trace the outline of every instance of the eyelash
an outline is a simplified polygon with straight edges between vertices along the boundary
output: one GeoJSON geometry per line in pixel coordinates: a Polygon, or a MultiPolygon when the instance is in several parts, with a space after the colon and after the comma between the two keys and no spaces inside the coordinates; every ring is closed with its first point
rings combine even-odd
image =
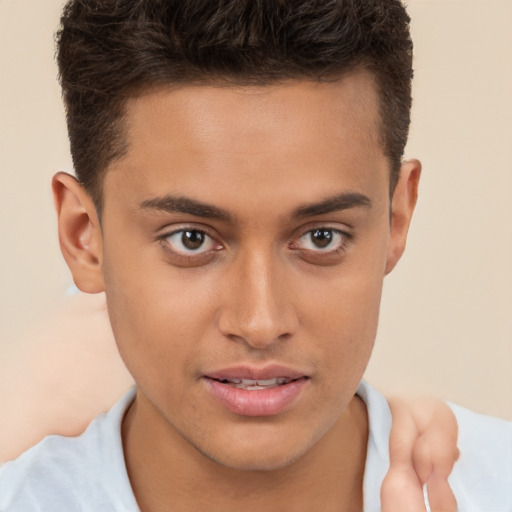
{"type": "MultiPolygon", "coordinates": [[[[313,249],[302,249],[305,250],[321,253],[329,253],[335,250],[342,248],[346,245],[350,239],[352,235],[348,233],[338,229],[325,226],[321,226],[308,230],[297,239],[299,240],[304,239],[309,236],[311,238],[314,233],[318,233],[323,232],[324,236],[327,231],[342,238],[341,242],[337,248],[338,249],[332,249],[322,250],[321,248],[313,249]]],[[[296,244],[295,240],[289,246],[290,248],[295,249],[301,250],[296,244]]]]}
{"type": "Polygon", "coordinates": [[[287,246],[292,250],[297,252],[299,257],[307,263],[314,265],[325,266],[335,265],[341,262],[351,243],[353,243],[355,236],[353,233],[328,226],[322,225],[309,229],[292,242],[287,246]],[[296,241],[312,235],[316,231],[327,231],[339,236],[342,240],[333,248],[329,248],[324,250],[318,249],[309,249],[300,247],[296,241]]]}
{"type": "MultiPolygon", "coordinates": [[[[163,248],[170,253],[177,262],[193,266],[199,266],[208,263],[223,247],[209,231],[203,228],[198,228],[191,226],[185,226],[168,233],[166,233],[158,237],[163,248]],[[197,235],[206,237],[216,247],[198,252],[191,250],[190,252],[177,250],[171,246],[169,239],[174,236],[181,235],[188,232],[194,233],[197,235]]],[[[304,259],[314,264],[329,263],[329,259],[340,257],[346,250],[349,244],[353,241],[354,235],[346,231],[324,225],[319,226],[308,229],[287,245],[290,250],[295,251],[304,259]],[[322,231],[329,232],[342,239],[334,249],[311,249],[300,247],[298,241],[307,237],[311,237],[313,233],[322,231]]],[[[198,249],[202,248],[201,244],[198,249]]]]}
{"type": "Polygon", "coordinates": [[[203,228],[199,228],[190,226],[186,226],[168,233],[166,233],[158,237],[163,248],[175,259],[180,263],[189,264],[195,264],[199,265],[204,264],[214,257],[215,253],[222,249],[222,245],[216,241],[216,239],[210,232],[203,228]],[[179,235],[183,236],[183,233],[192,232],[206,237],[217,246],[206,251],[197,252],[193,251],[180,251],[172,248],[169,239],[174,236],[179,235]]]}

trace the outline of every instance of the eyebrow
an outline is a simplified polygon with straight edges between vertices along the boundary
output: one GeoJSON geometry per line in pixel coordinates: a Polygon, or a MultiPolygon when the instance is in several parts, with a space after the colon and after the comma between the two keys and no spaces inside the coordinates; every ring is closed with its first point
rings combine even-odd
{"type": "Polygon", "coordinates": [[[181,196],[166,195],[166,196],[148,199],[139,204],[141,208],[166,212],[171,213],[183,213],[205,218],[211,218],[226,221],[232,221],[232,216],[225,210],[212,205],[189,198],[181,196]]]}
{"type": "Polygon", "coordinates": [[[357,192],[346,192],[327,198],[321,202],[303,205],[294,210],[293,217],[300,218],[325,214],[357,207],[362,207],[371,208],[372,203],[369,197],[357,192]]]}
{"type": "MultiPolygon", "coordinates": [[[[182,196],[166,195],[166,196],[147,199],[140,203],[140,207],[144,209],[160,211],[171,213],[182,213],[200,217],[216,219],[228,222],[233,222],[233,217],[228,211],[213,205],[182,196]]],[[[360,193],[354,192],[346,192],[325,199],[320,202],[302,205],[295,209],[292,214],[292,218],[301,218],[325,214],[357,207],[371,207],[371,200],[366,196],[360,193]]]]}

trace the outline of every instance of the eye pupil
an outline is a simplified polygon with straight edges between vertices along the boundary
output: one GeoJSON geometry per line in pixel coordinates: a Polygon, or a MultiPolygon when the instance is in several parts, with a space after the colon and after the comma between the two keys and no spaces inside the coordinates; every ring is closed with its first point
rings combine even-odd
{"type": "Polygon", "coordinates": [[[328,246],[332,242],[333,238],[333,234],[332,230],[318,229],[311,233],[311,239],[314,244],[315,245],[320,248],[324,248],[328,246]]]}
{"type": "Polygon", "coordinates": [[[205,240],[205,234],[199,231],[184,231],[182,234],[182,242],[185,247],[190,250],[194,250],[200,248],[203,244],[205,240]]]}

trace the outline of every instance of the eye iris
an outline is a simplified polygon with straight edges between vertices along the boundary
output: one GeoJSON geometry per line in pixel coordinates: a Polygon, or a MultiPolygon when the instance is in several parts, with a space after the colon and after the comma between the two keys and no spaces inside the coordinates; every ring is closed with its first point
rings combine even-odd
{"type": "Polygon", "coordinates": [[[205,240],[205,234],[198,231],[184,231],[182,235],[182,242],[185,247],[190,250],[194,250],[200,248],[203,244],[205,240]]]}
{"type": "Polygon", "coordinates": [[[314,245],[320,248],[324,248],[328,246],[332,242],[333,238],[333,234],[332,230],[318,229],[311,233],[311,239],[314,245]]]}

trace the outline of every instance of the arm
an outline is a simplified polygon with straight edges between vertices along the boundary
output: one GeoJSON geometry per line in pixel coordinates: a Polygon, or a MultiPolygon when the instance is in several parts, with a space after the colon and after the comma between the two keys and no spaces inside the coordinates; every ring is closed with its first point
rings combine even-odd
{"type": "Polygon", "coordinates": [[[118,353],[109,324],[104,295],[77,294],[63,299],[43,322],[38,323],[26,336],[9,345],[0,358],[0,408],[2,412],[0,426],[0,462],[10,461],[49,434],[79,435],[94,417],[110,408],[133,383],[118,353]]]}

